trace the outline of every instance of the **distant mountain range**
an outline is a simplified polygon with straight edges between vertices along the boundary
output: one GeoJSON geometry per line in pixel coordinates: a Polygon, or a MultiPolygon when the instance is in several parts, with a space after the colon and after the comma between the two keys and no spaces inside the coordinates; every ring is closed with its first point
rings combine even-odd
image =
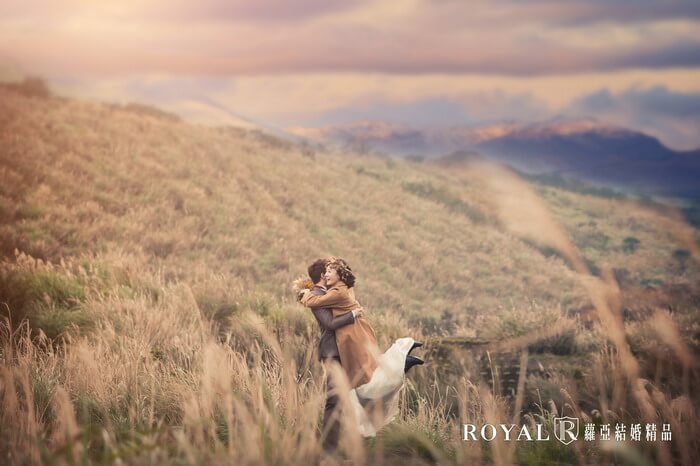
{"type": "Polygon", "coordinates": [[[676,151],[667,147],[656,138],[641,132],[604,123],[592,118],[575,120],[560,118],[534,124],[505,123],[474,127],[460,127],[429,129],[421,129],[380,121],[369,121],[318,128],[295,128],[288,130],[294,134],[325,143],[335,144],[347,149],[365,152],[376,152],[425,160],[442,159],[449,163],[464,162],[480,157],[500,161],[528,174],[548,174],[577,179],[628,192],[669,196],[700,197],[700,150],[676,151]]]}

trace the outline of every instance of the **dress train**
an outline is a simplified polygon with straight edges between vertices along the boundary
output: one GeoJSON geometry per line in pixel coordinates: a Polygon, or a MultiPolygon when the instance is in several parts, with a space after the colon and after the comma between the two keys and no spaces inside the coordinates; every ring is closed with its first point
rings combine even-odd
{"type": "Polygon", "coordinates": [[[413,345],[414,339],[407,337],[397,339],[392,346],[377,358],[378,366],[372,374],[370,381],[350,391],[350,402],[358,423],[359,432],[365,437],[374,437],[377,431],[395,418],[399,410],[398,405],[400,392],[404,384],[404,370],[407,356],[413,345]]]}

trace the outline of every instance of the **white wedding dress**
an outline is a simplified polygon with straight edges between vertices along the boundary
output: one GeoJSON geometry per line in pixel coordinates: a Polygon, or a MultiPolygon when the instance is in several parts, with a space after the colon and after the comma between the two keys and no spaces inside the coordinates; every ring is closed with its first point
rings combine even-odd
{"type": "Polygon", "coordinates": [[[372,375],[370,381],[350,391],[350,402],[358,423],[359,432],[365,437],[374,437],[377,431],[395,418],[399,410],[398,405],[400,392],[404,384],[404,370],[406,358],[414,342],[413,338],[405,337],[396,340],[394,344],[384,353],[378,356],[377,361],[378,365],[372,375]]]}

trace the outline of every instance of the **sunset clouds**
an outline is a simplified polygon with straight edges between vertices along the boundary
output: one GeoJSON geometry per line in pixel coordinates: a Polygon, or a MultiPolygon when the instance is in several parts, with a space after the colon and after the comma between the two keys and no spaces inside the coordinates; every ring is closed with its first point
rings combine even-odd
{"type": "MultiPolygon", "coordinates": [[[[688,124],[668,107],[680,104],[675,94],[700,94],[700,3],[696,1],[663,1],[445,0],[286,0],[121,1],[110,6],[104,2],[31,0],[22,2],[11,0],[0,5],[0,56],[4,66],[69,84],[66,91],[98,94],[97,89],[111,88],[111,98],[133,98],[150,86],[154,93],[145,97],[156,102],[211,97],[234,110],[279,126],[324,122],[322,118],[381,118],[397,113],[438,112],[442,125],[449,114],[457,125],[482,119],[544,117],[566,110],[592,110],[586,97],[609,91],[614,109],[603,112],[624,118],[626,100],[634,93],[663,88],[660,120],[678,119],[672,126],[688,124]],[[172,91],[161,92],[151,84],[159,83],[172,91]],[[187,85],[179,94],[178,82],[187,85]]],[[[700,143],[688,140],[689,129],[675,133],[676,145],[700,143]]],[[[423,124],[431,118],[421,115],[423,124]]]]}
{"type": "Polygon", "coordinates": [[[477,73],[525,76],[641,68],[693,67],[700,64],[700,29],[697,22],[698,8],[693,2],[661,2],[669,7],[660,8],[657,2],[453,1],[446,0],[418,1],[412,0],[375,2],[330,0],[264,1],[205,0],[201,2],[147,0],[143,2],[128,1],[115,6],[79,1],[67,2],[57,9],[56,2],[34,1],[23,6],[3,5],[2,53],[53,72],[121,73],[126,72],[220,74],[303,72],[477,73]]]}

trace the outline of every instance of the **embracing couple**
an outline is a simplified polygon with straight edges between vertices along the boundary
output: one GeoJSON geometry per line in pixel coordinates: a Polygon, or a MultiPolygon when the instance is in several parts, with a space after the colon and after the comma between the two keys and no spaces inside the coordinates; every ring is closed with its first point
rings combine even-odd
{"type": "Polygon", "coordinates": [[[364,315],[364,311],[355,298],[354,292],[355,276],[347,262],[340,258],[332,257],[328,259],[318,259],[307,268],[313,287],[301,290],[298,296],[300,302],[311,309],[321,328],[321,337],[318,349],[319,358],[326,368],[326,400],[323,421],[323,447],[328,453],[336,448],[339,440],[339,387],[348,386],[337,379],[339,375],[346,378],[350,388],[349,398],[359,432],[366,437],[374,436],[377,430],[392,420],[398,411],[398,394],[403,385],[404,373],[414,365],[423,364],[421,359],[409,354],[413,349],[423,345],[408,337],[399,339],[385,352],[380,354],[374,332],[364,315]],[[343,371],[334,371],[330,366],[338,364],[343,371]]]}

